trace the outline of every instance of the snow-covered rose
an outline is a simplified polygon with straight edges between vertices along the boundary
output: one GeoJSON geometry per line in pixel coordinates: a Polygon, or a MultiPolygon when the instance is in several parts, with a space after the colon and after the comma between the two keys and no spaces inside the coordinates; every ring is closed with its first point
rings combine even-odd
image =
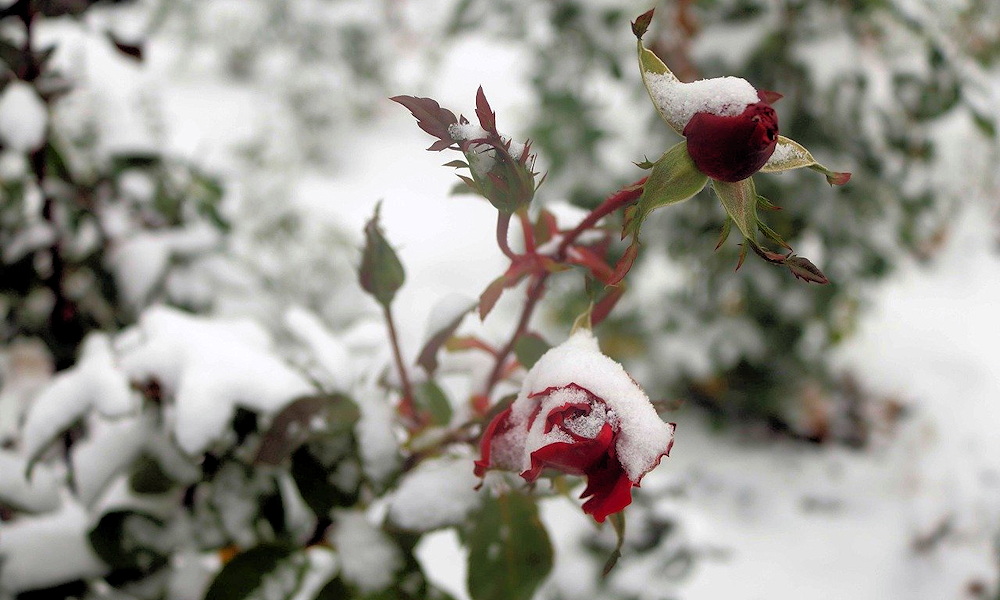
{"type": "Polygon", "coordinates": [[[716,114],[709,112],[699,112],[694,115],[682,131],[687,141],[687,149],[696,167],[704,174],[714,179],[729,182],[734,182],[746,179],[762,168],[774,152],[778,141],[778,124],[777,115],[767,99],[778,97],[772,93],[758,92],[759,101],[746,106],[742,112],[736,115],[716,114]]]}
{"type": "Polygon", "coordinates": [[[670,73],[645,73],[645,81],[651,96],[659,111],[666,121],[686,138],[688,152],[699,171],[713,179],[728,182],[736,182],[751,176],[763,167],[774,152],[778,142],[778,121],[771,104],[782,96],[774,92],[758,91],[744,79],[736,77],[722,77],[683,83],[670,73]]]}
{"type": "Polygon", "coordinates": [[[518,471],[525,480],[534,481],[545,467],[587,478],[587,486],[580,498],[588,498],[582,508],[600,522],[631,504],[631,489],[668,454],[673,442],[674,425],[662,421],[644,392],[617,362],[601,353],[591,332],[581,329],[562,344],[548,351],[529,372],[515,402],[489,424],[481,439],[481,458],[476,462],[475,471],[480,477],[490,468],[518,471]]]}

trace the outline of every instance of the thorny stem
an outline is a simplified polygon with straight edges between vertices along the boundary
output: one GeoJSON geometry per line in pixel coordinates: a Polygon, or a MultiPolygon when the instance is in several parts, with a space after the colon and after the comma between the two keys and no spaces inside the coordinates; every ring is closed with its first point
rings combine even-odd
{"type": "Polygon", "coordinates": [[[645,177],[623,188],[610,196],[583,219],[573,230],[566,234],[557,249],[555,255],[555,259],[560,262],[565,259],[569,247],[581,234],[590,229],[602,218],[631,203],[638,199],[642,192],[642,187],[647,179],[645,177]]]}
{"type": "Polygon", "coordinates": [[[518,214],[521,224],[526,253],[531,254],[535,253],[536,247],[534,236],[533,227],[527,213],[526,209],[518,212],[518,214]]]}
{"type": "MultiPolygon", "coordinates": [[[[536,306],[544,294],[546,282],[551,272],[545,271],[535,275],[528,289],[524,306],[514,331],[506,344],[497,352],[495,361],[485,387],[484,393],[487,398],[502,378],[507,360],[519,338],[525,333],[536,306]]],[[[610,196],[590,213],[572,230],[565,235],[557,249],[554,257],[557,262],[564,260],[570,246],[585,232],[593,227],[599,220],[636,200],[641,194],[646,178],[643,178],[610,196]]],[[[528,224],[522,221],[525,230],[526,244],[529,236],[528,224]]]]}
{"type": "Polygon", "coordinates": [[[550,273],[544,272],[534,276],[527,293],[526,300],[516,327],[508,342],[497,352],[493,367],[489,376],[484,393],[487,398],[501,379],[505,368],[505,364],[517,341],[525,332],[538,302],[544,294],[545,283],[550,273]]]}
{"type": "Polygon", "coordinates": [[[496,237],[498,245],[504,255],[513,260],[518,257],[512,250],[509,245],[508,238],[508,233],[510,221],[510,214],[498,211],[498,216],[496,230],[496,237]]]}
{"type": "Polygon", "coordinates": [[[414,402],[414,397],[412,385],[405,364],[403,360],[393,315],[389,303],[383,305],[383,312],[390,338],[390,341],[398,373],[400,378],[403,391],[403,395],[400,406],[400,411],[403,416],[411,419],[416,417],[414,402]]]}

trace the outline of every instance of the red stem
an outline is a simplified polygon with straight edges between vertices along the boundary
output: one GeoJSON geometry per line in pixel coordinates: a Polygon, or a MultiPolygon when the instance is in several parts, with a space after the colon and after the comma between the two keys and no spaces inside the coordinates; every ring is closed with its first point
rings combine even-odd
{"type": "Polygon", "coordinates": [[[642,188],[647,179],[645,177],[623,188],[610,196],[582,220],[575,228],[565,235],[556,252],[554,257],[559,263],[565,259],[569,247],[580,235],[594,226],[600,219],[633,202],[641,196],[642,188]]]}
{"type": "Polygon", "coordinates": [[[496,231],[496,237],[498,245],[504,255],[514,261],[517,257],[516,253],[513,252],[509,245],[508,238],[508,234],[510,219],[510,214],[498,212],[498,217],[496,231]]]}
{"type": "MultiPolygon", "coordinates": [[[[524,306],[514,332],[506,344],[497,352],[494,364],[486,384],[484,394],[488,398],[495,387],[503,377],[506,362],[518,339],[525,333],[536,306],[544,294],[545,284],[551,272],[544,271],[535,275],[528,289],[524,306]]],[[[565,235],[555,254],[555,260],[559,262],[563,261],[569,248],[578,237],[591,228],[602,218],[635,201],[641,195],[645,177],[610,196],[590,213],[572,230],[565,235]]],[[[525,215],[521,215],[527,245],[530,223],[525,215]]]]}
{"type": "Polygon", "coordinates": [[[525,210],[518,212],[518,214],[522,228],[526,254],[532,254],[536,252],[536,246],[534,236],[533,226],[525,210]]]}
{"type": "Polygon", "coordinates": [[[383,305],[383,311],[389,334],[392,349],[397,369],[401,382],[403,394],[400,405],[400,411],[403,416],[415,419],[416,415],[414,404],[414,396],[411,382],[403,360],[393,316],[389,304],[383,305]]]}

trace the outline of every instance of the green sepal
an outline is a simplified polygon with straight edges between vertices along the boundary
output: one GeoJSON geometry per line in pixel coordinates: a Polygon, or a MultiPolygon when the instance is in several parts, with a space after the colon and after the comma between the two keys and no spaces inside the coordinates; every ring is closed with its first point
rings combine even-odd
{"type": "Polygon", "coordinates": [[[756,210],[758,205],[757,196],[752,178],[748,178],[734,183],[712,180],[712,186],[729,216],[736,225],[745,238],[754,241],[759,219],[756,210]]]}
{"type": "Polygon", "coordinates": [[[851,174],[844,172],[835,172],[818,163],[807,149],[790,138],[779,136],[777,147],[768,162],[759,171],[767,173],[779,172],[806,167],[824,174],[831,185],[844,185],[850,180],[851,174]]]}
{"type": "Polygon", "coordinates": [[[405,272],[399,258],[382,233],[379,222],[381,204],[377,204],[372,218],[365,226],[365,245],[359,270],[359,281],[362,288],[376,299],[381,305],[388,307],[397,292],[402,286],[405,280],[405,272]]]}
{"type": "Polygon", "coordinates": [[[666,65],[650,50],[644,47],[640,35],[646,30],[642,28],[642,32],[636,31],[639,67],[643,82],[652,102],[663,120],[676,132],[681,135],[686,124],[670,118],[661,108],[657,102],[651,88],[649,75],[661,75],[673,80],[679,81],[666,65]]]}
{"type": "Polygon", "coordinates": [[[625,536],[625,526],[626,524],[624,512],[611,513],[608,518],[614,528],[617,537],[616,546],[606,562],[602,571],[602,577],[607,577],[615,566],[622,555],[622,548],[624,544],[625,536]]]}
{"type": "Polygon", "coordinates": [[[626,210],[626,220],[623,228],[622,239],[628,236],[637,237],[641,228],[642,223],[649,213],[660,207],[678,203],[691,198],[703,189],[708,181],[708,177],[698,171],[687,151],[686,142],[680,142],[668,150],[653,164],[651,172],[644,185],[642,194],[635,205],[626,210]]]}

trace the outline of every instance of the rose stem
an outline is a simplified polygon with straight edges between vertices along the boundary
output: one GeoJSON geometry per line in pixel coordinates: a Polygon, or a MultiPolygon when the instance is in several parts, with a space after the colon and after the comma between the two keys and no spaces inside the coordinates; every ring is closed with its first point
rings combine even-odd
{"type": "Polygon", "coordinates": [[[510,247],[508,241],[508,231],[511,215],[503,212],[498,212],[498,216],[496,230],[496,237],[498,245],[504,255],[514,261],[517,257],[510,247]]]}
{"type": "Polygon", "coordinates": [[[383,304],[383,313],[387,326],[394,357],[403,390],[403,397],[400,404],[400,411],[405,417],[415,418],[416,414],[414,408],[414,396],[411,382],[403,360],[393,315],[389,303],[383,304]]]}
{"type": "MultiPolygon", "coordinates": [[[[498,352],[484,391],[485,396],[489,397],[501,378],[505,364],[517,341],[526,331],[536,306],[544,293],[545,283],[550,273],[546,271],[535,275],[526,295],[526,301],[515,329],[509,340],[498,352]]],[[[569,247],[580,235],[591,228],[602,218],[636,200],[641,194],[642,186],[647,179],[643,178],[610,196],[590,213],[572,230],[565,235],[555,254],[555,260],[560,261],[564,260],[569,247]]]]}

